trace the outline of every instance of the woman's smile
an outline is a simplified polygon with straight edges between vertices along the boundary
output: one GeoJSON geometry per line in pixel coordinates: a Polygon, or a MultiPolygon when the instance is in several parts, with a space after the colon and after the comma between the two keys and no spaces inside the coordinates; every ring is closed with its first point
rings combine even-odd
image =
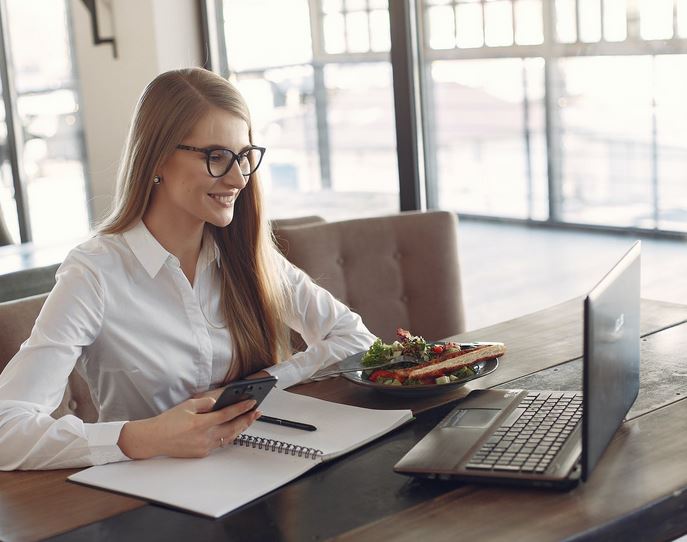
{"type": "Polygon", "coordinates": [[[209,193],[208,195],[216,202],[220,205],[226,208],[231,207],[234,203],[238,195],[238,191],[233,193],[209,193]]]}

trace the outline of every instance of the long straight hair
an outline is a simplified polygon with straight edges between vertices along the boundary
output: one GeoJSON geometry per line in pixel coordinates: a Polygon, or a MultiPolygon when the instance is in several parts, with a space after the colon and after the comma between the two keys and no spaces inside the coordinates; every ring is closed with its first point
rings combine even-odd
{"type": "MultiPolygon", "coordinates": [[[[277,251],[271,231],[263,215],[261,190],[258,176],[254,173],[236,201],[233,222],[227,227],[222,228],[206,223],[219,249],[220,257],[221,304],[224,320],[232,336],[234,357],[224,381],[248,375],[278,362],[290,353],[288,330],[284,324],[287,300],[284,278],[276,261],[277,251]]],[[[141,220],[148,205],[153,185],[152,180],[157,171],[199,120],[215,107],[243,119],[249,127],[249,141],[253,143],[249,111],[244,100],[236,88],[222,77],[201,68],[166,71],[154,79],[145,89],[137,104],[124,150],[117,181],[117,193],[112,213],[98,226],[98,234],[116,234],[130,229],[141,220]]]]}

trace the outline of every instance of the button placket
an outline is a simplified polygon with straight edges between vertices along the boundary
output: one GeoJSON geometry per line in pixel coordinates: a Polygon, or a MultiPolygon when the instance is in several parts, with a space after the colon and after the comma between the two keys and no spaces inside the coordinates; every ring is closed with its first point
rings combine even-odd
{"type": "Polygon", "coordinates": [[[181,268],[177,258],[172,257],[175,279],[183,300],[184,306],[196,344],[198,352],[198,357],[195,361],[196,367],[196,383],[197,389],[207,389],[211,383],[212,365],[212,347],[211,340],[200,305],[199,299],[181,268]]]}

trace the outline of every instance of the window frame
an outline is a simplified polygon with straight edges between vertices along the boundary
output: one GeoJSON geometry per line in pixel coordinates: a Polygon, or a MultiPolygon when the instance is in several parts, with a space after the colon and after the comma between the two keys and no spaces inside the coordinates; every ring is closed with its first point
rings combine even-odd
{"type": "MultiPolygon", "coordinates": [[[[23,158],[24,142],[22,132],[22,122],[19,116],[17,106],[20,96],[32,95],[66,89],[71,91],[79,98],[77,66],[74,61],[76,57],[75,53],[70,0],[64,1],[66,28],[70,53],[72,61],[72,83],[54,88],[38,88],[20,95],[16,89],[10,39],[7,0],[0,0],[0,84],[2,88],[2,99],[5,111],[5,122],[7,129],[7,157],[11,171],[18,225],[20,238],[18,244],[33,242],[33,232],[30,215],[30,204],[28,196],[28,179],[23,167],[23,158]]],[[[89,203],[92,199],[92,188],[88,178],[87,155],[81,120],[77,115],[78,131],[78,141],[84,176],[84,193],[86,206],[87,223],[92,224],[92,209],[89,203]]]]}

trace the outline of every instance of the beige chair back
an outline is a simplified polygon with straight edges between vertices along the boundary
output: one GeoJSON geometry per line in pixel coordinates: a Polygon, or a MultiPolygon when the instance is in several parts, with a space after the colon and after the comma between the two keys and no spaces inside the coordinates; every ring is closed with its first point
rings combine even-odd
{"type": "Polygon", "coordinates": [[[272,229],[275,230],[287,227],[291,227],[300,226],[308,224],[319,223],[324,223],[325,219],[317,215],[310,215],[304,216],[291,218],[273,219],[270,222],[272,229]]]}
{"type": "Polygon", "coordinates": [[[358,219],[338,222],[309,224],[275,230],[275,235],[282,251],[290,261],[308,273],[315,281],[360,314],[371,332],[387,341],[394,340],[396,328],[401,327],[429,339],[435,340],[465,331],[465,326],[459,264],[457,218],[453,213],[441,211],[404,213],[385,217],[358,219]]]}
{"type": "MultiPolygon", "coordinates": [[[[48,294],[42,294],[0,304],[0,370],[1,372],[19,349],[22,343],[29,337],[36,319],[48,294]]],[[[97,420],[97,411],[91,399],[87,384],[74,370],[69,378],[69,382],[60,406],[52,414],[56,419],[66,414],[73,414],[87,422],[93,422],[97,420]]]]}

